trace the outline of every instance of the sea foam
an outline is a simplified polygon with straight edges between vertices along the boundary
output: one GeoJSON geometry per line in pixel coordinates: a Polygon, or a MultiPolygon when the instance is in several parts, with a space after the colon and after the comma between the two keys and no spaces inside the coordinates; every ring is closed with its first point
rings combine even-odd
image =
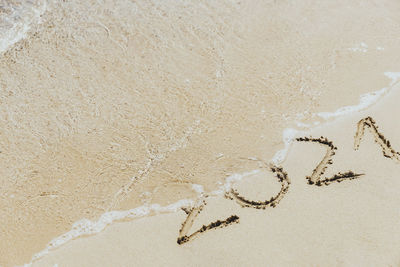
{"type": "MultiPolygon", "coordinates": [[[[30,263],[23,265],[25,267],[30,267],[32,263],[47,254],[52,250],[76,238],[96,234],[104,230],[107,226],[116,221],[119,221],[125,219],[129,219],[140,218],[152,214],[171,213],[176,212],[185,207],[192,207],[199,203],[192,199],[183,199],[166,206],[162,206],[158,204],[144,205],[133,209],[122,211],[112,211],[104,213],[97,221],[93,221],[86,219],[80,220],[73,224],[71,230],[58,237],[54,238],[46,247],[44,250],[34,255],[30,263]]],[[[225,179],[225,183],[220,186],[219,189],[207,194],[212,197],[221,196],[232,188],[233,184],[241,180],[245,177],[258,173],[260,170],[254,170],[229,176],[225,179]]],[[[204,190],[202,185],[193,184],[192,189],[198,194],[198,198],[201,199],[204,197],[204,190]]]]}
{"type": "MultiPolygon", "coordinates": [[[[321,112],[312,114],[312,117],[317,117],[322,119],[326,123],[333,119],[347,115],[364,110],[371,106],[381,99],[384,95],[388,93],[393,86],[399,81],[400,77],[400,72],[385,72],[384,75],[391,79],[389,87],[386,87],[379,90],[361,95],[360,98],[359,103],[356,105],[340,107],[336,111],[330,112],[321,112]]],[[[288,128],[283,131],[283,138],[284,148],[276,152],[271,161],[275,164],[281,164],[285,159],[292,143],[295,137],[306,132],[306,131],[301,129],[288,128]]],[[[301,122],[295,122],[296,125],[304,128],[304,127],[308,128],[307,131],[321,124],[317,121],[316,123],[312,124],[305,124],[301,122]]]]}
{"type": "MultiPolygon", "coordinates": [[[[34,255],[31,262],[23,266],[27,267],[31,266],[33,262],[39,259],[54,249],[70,241],[79,237],[96,234],[104,230],[107,226],[116,221],[143,217],[152,214],[176,212],[185,207],[190,207],[197,204],[196,200],[191,199],[183,199],[166,206],[162,206],[157,204],[145,205],[132,209],[124,211],[112,211],[104,213],[97,221],[92,221],[87,219],[83,219],[73,224],[72,229],[68,232],[52,240],[44,250],[34,255]]],[[[377,91],[365,94],[360,96],[360,101],[357,105],[342,107],[333,112],[323,112],[314,114],[327,122],[330,119],[339,117],[351,113],[363,110],[374,104],[380,99],[397,83],[400,78],[400,72],[385,72],[385,75],[392,80],[389,87],[381,89],[377,91]]],[[[288,128],[283,131],[283,138],[284,148],[276,152],[271,162],[275,164],[279,164],[283,162],[286,157],[294,138],[305,131],[292,128],[288,128]]],[[[221,196],[230,190],[234,184],[246,177],[259,173],[261,169],[255,169],[247,172],[234,174],[227,177],[218,189],[208,194],[210,196],[221,196]]],[[[200,185],[193,184],[192,188],[197,194],[200,199],[204,197],[204,188],[200,185]]],[[[310,128],[315,127],[315,123],[310,128]]]]}
{"type": "Polygon", "coordinates": [[[0,1],[0,55],[4,52],[17,42],[26,37],[28,32],[33,24],[40,23],[41,21],[41,16],[46,10],[47,4],[45,0],[35,0],[37,1],[29,0],[19,0],[17,1],[0,1]]]}

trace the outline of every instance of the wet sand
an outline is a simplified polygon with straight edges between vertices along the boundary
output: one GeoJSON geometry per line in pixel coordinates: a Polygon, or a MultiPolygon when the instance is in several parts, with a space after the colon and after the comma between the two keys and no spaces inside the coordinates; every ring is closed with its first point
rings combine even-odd
{"type": "MultiPolygon", "coordinates": [[[[233,266],[350,266],[358,265],[369,266],[397,266],[400,262],[400,227],[398,223],[400,216],[398,206],[400,199],[398,192],[400,182],[398,178],[400,142],[399,136],[400,126],[395,117],[400,111],[397,101],[400,96],[400,85],[379,103],[366,111],[360,112],[308,132],[306,136],[316,137],[323,136],[331,140],[338,149],[322,178],[333,177],[336,173],[351,171],[364,174],[356,179],[346,179],[326,185],[310,185],[306,178],[324,157],[326,146],[317,143],[295,142],[283,167],[291,181],[288,193],[275,208],[269,207],[265,209],[241,208],[238,204],[223,197],[206,199],[207,204],[196,219],[190,233],[213,221],[222,220],[235,213],[241,221],[219,229],[207,230],[185,244],[179,246],[176,242],[181,224],[187,217],[184,211],[170,214],[162,214],[126,222],[115,223],[99,234],[70,242],[36,262],[33,266],[96,266],[103,265],[126,266],[130,265],[159,266],[205,266],[210,265],[233,266]],[[354,149],[358,121],[371,116],[378,127],[378,133],[370,126],[366,126],[358,150],[354,149]],[[387,142],[382,143],[379,134],[389,141],[392,149],[387,150],[387,142]]],[[[245,178],[236,188],[249,199],[261,200],[268,199],[279,191],[279,185],[271,173],[263,173],[259,179],[253,175],[245,178]]]]}
{"type": "MultiPolygon", "coordinates": [[[[41,24],[33,25],[27,36],[0,56],[0,177],[0,241],[0,266],[7,266],[28,263],[34,254],[44,250],[52,239],[69,231],[74,223],[84,218],[95,221],[106,212],[131,209],[147,204],[168,205],[182,199],[195,199],[199,196],[192,188],[192,184],[202,185],[206,193],[216,190],[228,176],[259,168],[259,160],[268,163],[279,149],[283,149],[282,132],[286,127],[295,127],[295,121],[314,122],[311,114],[358,103],[361,94],[378,90],[391,84],[384,72],[400,70],[399,38],[394,37],[400,30],[399,5],[396,1],[301,1],[249,1],[235,2],[205,1],[190,3],[183,1],[125,1],[62,1],[49,1],[41,24]]],[[[156,216],[121,224],[116,223],[92,238],[76,240],[51,253],[44,261],[65,251],[110,235],[121,241],[132,231],[111,234],[112,230],[139,224],[155,226],[166,249],[184,254],[182,264],[192,252],[200,256],[201,247],[184,253],[176,243],[176,233],[186,214],[180,213],[162,215],[171,226],[160,227],[156,216]],[[168,235],[175,236],[171,244],[168,235]]],[[[299,204],[284,206],[291,194],[287,193],[273,212],[284,212],[272,221],[266,236],[270,236],[284,219],[317,225],[315,229],[299,235],[297,239],[307,240],[330,218],[327,211],[321,215],[323,204],[305,214],[299,214],[299,204]]],[[[151,250],[140,242],[154,240],[148,228],[140,228],[129,242],[129,249],[140,251],[143,261],[150,260],[151,250]]],[[[290,156],[284,163],[292,181],[291,190],[305,179],[292,176],[301,169],[290,170],[290,156]]],[[[246,229],[245,216],[240,216],[240,223],[213,231],[218,236],[231,229],[246,229]]],[[[301,195],[314,190],[317,198],[331,199],[306,184],[298,187],[301,195]]],[[[293,251],[299,247],[284,235],[276,239],[293,251]]],[[[63,261],[74,260],[84,263],[98,257],[63,257],[63,261]]],[[[263,216],[263,210],[239,209],[250,216],[263,216]]],[[[332,190],[340,196],[333,205],[352,197],[332,190]]],[[[257,220],[252,232],[256,236],[263,220],[257,220]]],[[[246,241],[236,243],[238,250],[247,250],[246,241]]],[[[328,242],[317,250],[322,253],[335,242],[328,242]]],[[[200,238],[205,256],[208,242],[200,238]]],[[[318,263],[320,255],[313,253],[310,259],[318,263]]],[[[223,244],[215,242],[215,251],[221,251],[223,244]]],[[[224,255],[232,253],[232,260],[240,255],[227,250],[224,255]]],[[[98,253],[92,245],[87,245],[87,250],[98,253]]],[[[296,153],[296,147],[309,144],[296,144],[290,154],[296,153]]],[[[300,231],[299,226],[289,225],[293,231],[300,231]]],[[[307,194],[304,204],[312,205],[307,194]]],[[[103,246],[110,246],[118,241],[111,241],[103,246]]],[[[108,258],[118,263],[118,256],[108,258]]],[[[133,254],[120,259],[128,261],[133,254]]],[[[280,263],[284,256],[273,259],[280,263]]]]}

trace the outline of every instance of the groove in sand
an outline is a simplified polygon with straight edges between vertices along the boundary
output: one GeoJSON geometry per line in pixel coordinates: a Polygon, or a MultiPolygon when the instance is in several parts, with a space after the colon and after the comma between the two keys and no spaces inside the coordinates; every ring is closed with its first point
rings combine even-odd
{"type": "Polygon", "coordinates": [[[306,177],[308,184],[320,186],[324,185],[328,185],[334,182],[341,182],[345,180],[352,180],[358,178],[365,174],[359,174],[352,171],[348,171],[344,173],[340,172],[331,177],[327,178],[321,178],[327,169],[328,165],[333,164],[333,160],[332,159],[335,154],[337,147],[334,146],[332,142],[322,136],[320,138],[304,137],[297,138],[296,141],[303,142],[312,142],[327,146],[326,154],[320,162],[313,171],[312,175],[306,177]]]}
{"type": "Polygon", "coordinates": [[[203,200],[202,204],[198,206],[191,209],[183,208],[183,209],[188,215],[181,228],[179,232],[179,236],[176,242],[180,245],[183,244],[191,240],[200,234],[209,230],[219,228],[225,227],[234,223],[239,223],[239,217],[236,215],[232,215],[226,219],[222,221],[218,220],[207,225],[203,225],[201,228],[189,235],[188,233],[194,222],[194,221],[207,203],[203,200]]]}
{"type": "Polygon", "coordinates": [[[270,200],[261,201],[257,201],[249,200],[239,194],[236,189],[230,189],[232,190],[224,195],[229,199],[234,200],[243,207],[250,207],[258,209],[264,209],[269,206],[275,207],[284,196],[288,192],[290,183],[291,183],[286,172],[284,171],[282,167],[278,167],[271,164],[270,168],[273,173],[276,173],[276,176],[281,184],[281,188],[279,192],[276,196],[270,198],[270,200]]]}
{"type": "Polygon", "coordinates": [[[377,126],[375,121],[370,117],[366,117],[366,118],[360,120],[357,125],[357,129],[354,142],[354,150],[358,150],[360,145],[361,140],[363,137],[365,132],[365,128],[369,129],[373,135],[375,142],[379,144],[382,149],[382,152],[385,157],[396,160],[398,162],[400,162],[400,153],[395,151],[391,146],[390,141],[385,138],[378,130],[378,126],[377,126]]]}

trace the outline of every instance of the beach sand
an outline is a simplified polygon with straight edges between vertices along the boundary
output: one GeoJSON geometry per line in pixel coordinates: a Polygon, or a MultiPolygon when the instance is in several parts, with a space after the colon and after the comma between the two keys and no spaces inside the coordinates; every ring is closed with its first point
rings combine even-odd
{"type": "Polygon", "coordinates": [[[34,255],[50,247],[50,252],[34,261],[36,266],[82,266],[173,265],[322,265],[399,264],[398,245],[398,204],[395,160],[383,157],[379,147],[367,132],[358,151],[353,151],[354,136],[358,120],[371,115],[396,150],[396,108],[397,90],[386,73],[400,71],[399,34],[400,28],[400,4],[396,1],[237,1],[120,1],[48,1],[39,23],[32,24],[27,36],[0,55],[0,209],[0,266],[28,264],[34,255]],[[366,174],[359,178],[321,187],[307,184],[307,179],[324,154],[325,146],[301,142],[292,144],[287,158],[281,163],[291,182],[277,206],[264,209],[242,208],[234,201],[224,198],[223,193],[215,194],[228,177],[262,168],[260,172],[233,185],[251,199],[269,198],[281,189],[268,167],[276,152],[284,148],[283,132],[288,128],[309,131],[305,124],[323,125],[306,134],[327,136],[338,148],[333,164],[327,171],[328,176],[349,170],[366,174]],[[106,227],[81,229],[82,234],[100,232],[88,237],[76,238],[80,233],[65,237],[61,247],[50,241],[70,231],[73,225],[85,219],[95,222],[104,216],[141,207],[168,206],[186,198],[186,205],[196,206],[199,196],[207,202],[188,234],[211,222],[237,215],[240,221],[220,229],[207,230],[183,245],[177,245],[178,232],[187,214],[174,205],[157,215],[157,207],[143,217],[138,211],[123,222],[115,222],[106,227]],[[321,112],[332,112],[343,106],[358,105],[360,95],[386,88],[388,92],[380,98],[377,104],[362,111],[347,114],[327,124],[321,112]]]}
{"type": "MultiPolygon", "coordinates": [[[[190,232],[194,232],[203,225],[219,219],[223,220],[233,214],[240,216],[240,223],[227,226],[221,229],[207,230],[186,244],[178,245],[176,241],[181,224],[187,217],[184,211],[170,214],[160,214],[127,222],[121,222],[113,224],[97,235],[72,241],[39,260],[33,266],[107,266],[276,266],[396,266],[400,264],[400,227],[398,223],[400,217],[398,189],[400,185],[398,173],[400,167],[398,159],[384,157],[380,145],[376,142],[374,133],[367,128],[358,150],[353,149],[354,139],[357,129],[357,124],[361,119],[371,116],[379,127],[379,131],[389,140],[395,150],[400,151],[400,140],[397,136],[400,130],[394,114],[399,114],[400,110],[397,100],[400,96],[400,85],[379,103],[366,111],[356,113],[308,132],[306,136],[318,137],[322,135],[332,141],[338,149],[333,161],[326,171],[325,176],[330,177],[339,172],[351,171],[366,174],[357,179],[333,183],[324,186],[308,185],[306,179],[325,154],[325,147],[319,144],[295,143],[283,166],[291,181],[289,191],[275,208],[270,207],[263,210],[241,207],[234,202],[222,197],[207,198],[207,204],[196,220],[190,232]]],[[[268,199],[279,191],[273,176],[263,172],[262,181],[249,176],[252,182],[239,185],[240,192],[250,199],[262,200],[268,199]]]]}

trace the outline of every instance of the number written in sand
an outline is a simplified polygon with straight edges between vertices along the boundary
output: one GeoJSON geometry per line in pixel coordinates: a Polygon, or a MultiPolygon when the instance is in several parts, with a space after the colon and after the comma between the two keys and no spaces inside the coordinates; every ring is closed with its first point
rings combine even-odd
{"type": "MultiPolygon", "coordinates": [[[[356,173],[352,171],[340,172],[331,177],[323,177],[326,170],[329,165],[333,164],[333,159],[337,147],[324,136],[319,138],[305,137],[297,138],[296,141],[301,142],[308,142],[326,146],[327,150],[323,158],[317,165],[310,176],[305,177],[309,184],[319,186],[329,185],[334,182],[339,183],[343,181],[357,179],[365,174],[356,173]]],[[[206,200],[202,200],[201,204],[196,207],[190,208],[183,208],[187,216],[179,232],[177,243],[180,245],[190,241],[200,234],[213,229],[222,228],[239,222],[239,217],[236,215],[232,215],[224,220],[218,220],[207,225],[204,225],[199,229],[191,234],[188,233],[195,220],[206,204],[206,200]]],[[[268,200],[262,201],[257,201],[249,200],[238,193],[237,190],[233,189],[225,194],[226,198],[236,201],[240,206],[258,209],[265,209],[268,207],[276,207],[288,191],[290,185],[290,181],[287,174],[282,167],[272,165],[268,167],[274,173],[281,184],[281,188],[279,192],[268,200]]],[[[400,153],[395,151],[391,146],[390,142],[379,132],[376,123],[370,116],[359,121],[357,125],[357,129],[354,142],[354,150],[358,150],[366,129],[370,130],[373,135],[375,142],[379,144],[385,157],[400,162],[400,153]]]]}
{"type": "Polygon", "coordinates": [[[354,142],[354,150],[358,150],[360,145],[360,143],[364,135],[366,129],[370,130],[373,135],[375,142],[379,144],[382,150],[383,155],[384,157],[392,159],[398,162],[400,162],[400,153],[395,151],[391,146],[390,141],[385,138],[378,130],[378,127],[375,122],[370,116],[359,121],[357,125],[357,129],[354,142]]]}
{"type": "MultiPolygon", "coordinates": [[[[199,229],[191,234],[187,234],[192,226],[194,221],[203,208],[207,204],[204,199],[201,204],[197,207],[189,209],[182,209],[187,213],[187,217],[183,224],[179,232],[179,236],[177,240],[177,244],[182,244],[192,240],[194,238],[200,234],[212,229],[221,228],[239,222],[239,217],[236,215],[232,215],[224,220],[223,221],[219,220],[203,226],[199,229]]],[[[272,197],[268,200],[262,201],[257,201],[249,200],[240,195],[234,188],[230,192],[226,193],[225,197],[229,199],[234,200],[243,207],[249,207],[257,209],[264,209],[269,206],[275,207],[284,196],[287,192],[289,188],[290,182],[287,175],[281,167],[270,166],[271,171],[276,174],[277,179],[281,184],[281,188],[277,195],[272,197]]]]}
{"type": "Polygon", "coordinates": [[[321,136],[320,138],[316,138],[308,137],[297,138],[296,141],[303,142],[310,142],[319,144],[327,147],[326,153],[320,162],[313,171],[311,175],[306,177],[308,184],[320,186],[324,185],[328,185],[334,182],[341,182],[345,180],[350,180],[355,179],[365,174],[354,173],[353,171],[348,171],[344,173],[340,172],[331,177],[327,178],[328,177],[322,178],[322,177],[326,170],[329,164],[333,164],[333,157],[337,148],[332,142],[325,138],[321,136]]]}

